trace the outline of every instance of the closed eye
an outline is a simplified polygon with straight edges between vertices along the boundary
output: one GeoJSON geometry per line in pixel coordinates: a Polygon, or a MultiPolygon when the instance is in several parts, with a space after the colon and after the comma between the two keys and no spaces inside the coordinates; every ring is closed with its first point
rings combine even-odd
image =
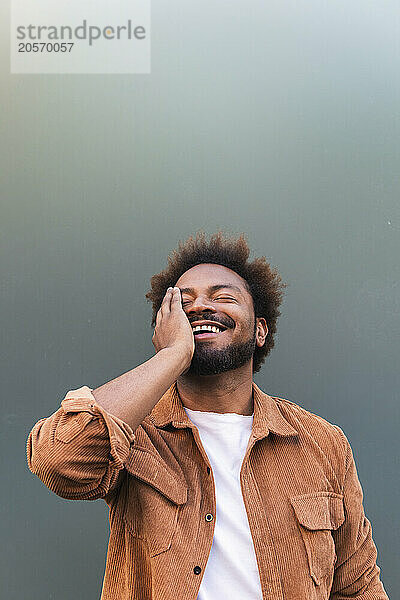
{"type": "MultiPolygon", "coordinates": [[[[214,299],[216,301],[222,300],[220,301],[230,301],[237,302],[237,300],[235,298],[226,296],[220,296],[214,299]]],[[[185,300],[187,301],[182,301],[182,306],[184,306],[188,304],[190,304],[191,301],[189,300],[185,300]]]]}
{"type": "Polygon", "coordinates": [[[215,299],[218,300],[227,300],[236,301],[235,298],[225,296],[219,297],[215,299]]]}

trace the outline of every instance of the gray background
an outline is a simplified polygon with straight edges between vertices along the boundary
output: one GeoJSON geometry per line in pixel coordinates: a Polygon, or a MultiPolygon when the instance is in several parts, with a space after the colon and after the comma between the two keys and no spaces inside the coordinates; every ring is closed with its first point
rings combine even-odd
{"type": "Polygon", "coordinates": [[[352,444],[364,493],[364,508],[372,524],[384,585],[391,597],[400,586],[398,563],[398,487],[399,293],[399,6],[396,0],[312,2],[164,2],[152,0],[152,73],[148,75],[9,75],[8,3],[1,4],[1,198],[2,392],[1,431],[2,486],[0,579],[6,600],[99,598],[108,538],[107,505],[103,502],[72,502],[56,497],[27,469],[25,442],[33,423],[56,410],[67,391],[85,385],[95,388],[152,356],[150,306],[144,298],[152,274],[164,268],[168,252],[195,230],[245,232],[255,255],[265,255],[278,268],[288,285],[276,346],[256,381],[267,393],[285,397],[341,426],[352,444]]]}

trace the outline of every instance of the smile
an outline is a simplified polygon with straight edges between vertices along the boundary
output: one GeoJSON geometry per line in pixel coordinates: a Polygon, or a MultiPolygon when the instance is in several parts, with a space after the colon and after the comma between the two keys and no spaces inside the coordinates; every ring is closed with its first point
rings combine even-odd
{"type": "Polygon", "coordinates": [[[214,333],[219,333],[223,330],[219,326],[203,325],[198,325],[194,327],[193,328],[193,333],[209,332],[214,333]]]}
{"type": "Polygon", "coordinates": [[[192,328],[193,334],[196,339],[208,339],[213,338],[219,335],[225,331],[226,327],[222,325],[214,323],[209,322],[209,323],[192,324],[192,328]]]}

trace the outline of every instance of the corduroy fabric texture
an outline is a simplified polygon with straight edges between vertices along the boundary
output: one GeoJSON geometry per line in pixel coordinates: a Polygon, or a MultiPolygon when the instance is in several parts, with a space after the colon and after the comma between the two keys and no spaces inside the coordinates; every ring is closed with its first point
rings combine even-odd
{"type": "MultiPolygon", "coordinates": [[[[109,507],[110,534],[101,600],[196,600],[212,543],[215,519],[206,521],[205,515],[216,513],[213,474],[196,429],[183,408],[175,383],[168,390],[135,432],[124,422],[103,409],[87,386],[68,392],[58,411],[34,424],[27,441],[27,458],[29,467],[51,491],[66,499],[87,500],[104,499],[109,507]]],[[[252,431],[241,470],[241,487],[255,549],[264,600],[387,600],[376,561],[377,555],[370,523],[363,512],[363,495],[350,445],[341,429],[290,401],[269,396],[253,383],[254,415],[252,431]]]]}

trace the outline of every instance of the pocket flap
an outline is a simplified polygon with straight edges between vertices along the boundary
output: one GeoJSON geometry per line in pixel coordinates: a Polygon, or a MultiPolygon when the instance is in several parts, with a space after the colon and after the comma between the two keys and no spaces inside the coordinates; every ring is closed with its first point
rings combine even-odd
{"type": "Polygon", "coordinates": [[[330,492],[316,492],[318,493],[307,494],[290,498],[297,519],[301,525],[311,530],[326,529],[337,529],[344,521],[344,516],[343,495],[330,492]]]}
{"type": "Polygon", "coordinates": [[[188,490],[186,482],[179,478],[171,471],[167,467],[161,458],[145,449],[138,447],[132,447],[126,465],[126,470],[132,475],[150,485],[177,505],[184,504],[187,500],[187,496],[188,490]]]}

